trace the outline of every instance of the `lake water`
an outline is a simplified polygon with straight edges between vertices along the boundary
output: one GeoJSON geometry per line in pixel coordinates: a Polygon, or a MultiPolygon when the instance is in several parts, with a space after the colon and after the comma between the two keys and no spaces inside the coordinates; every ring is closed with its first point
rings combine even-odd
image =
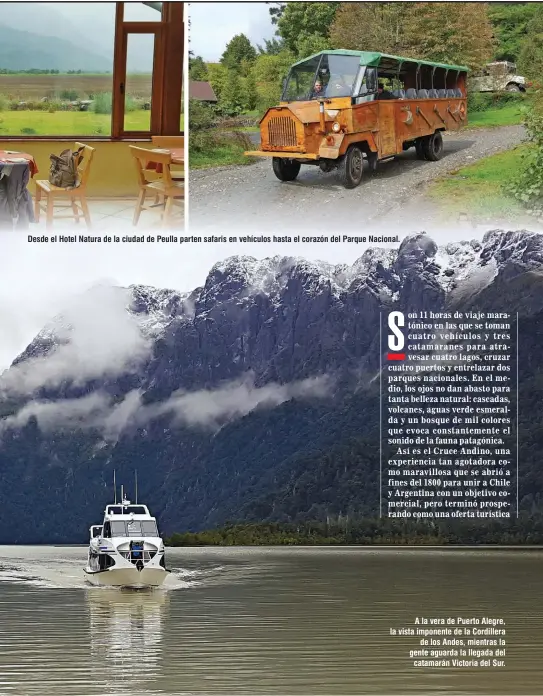
{"type": "Polygon", "coordinates": [[[543,553],[524,551],[373,549],[170,549],[166,561],[173,571],[163,591],[139,592],[87,587],[83,578],[84,548],[0,547],[0,696],[116,696],[272,694],[278,696],[307,696],[360,694],[421,695],[499,694],[519,696],[543,694],[543,553]],[[506,666],[491,668],[415,668],[408,649],[417,649],[419,638],[390,636],[390,627],[414,626],[415,617],[497,617],[506,620],[506,666]]]}

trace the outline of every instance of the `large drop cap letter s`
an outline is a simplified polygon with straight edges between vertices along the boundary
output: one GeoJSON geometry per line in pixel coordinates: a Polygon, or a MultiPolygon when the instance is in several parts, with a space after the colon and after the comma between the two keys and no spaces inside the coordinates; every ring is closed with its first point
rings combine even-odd
{"type": "Polygon", "coordinates": [[[405,341],[404,335],[402,331],[399,327],[403,327],[405,323],[404,313],[395,311],[389,314],[388,321],[388,325],[391,332],[388,337],[388,346],[390,351],[402,351],[404,347],[405,341]]]}

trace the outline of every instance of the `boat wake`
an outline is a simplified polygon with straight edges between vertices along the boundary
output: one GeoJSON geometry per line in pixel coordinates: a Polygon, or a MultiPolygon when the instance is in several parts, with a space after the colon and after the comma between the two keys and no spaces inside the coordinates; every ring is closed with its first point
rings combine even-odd
{"type": "MultiPolygon", "coordinates": [[[[0,554],[0,583],[6,583],[54,589],[85,589],[90,586],[81,569],[81,562],[85,552],[80,549],[65,549],[66,555],[58,552],[48,558],[44,558],[44,550],[40,549],[37,559],[19,557],[15,548],[11,546],[12,558],[4,558],[0,554]]],[[[171,572],[162,586],[162,590],[169,591],[194,588],[217,582],[223,575],[224,567],[219,565],[196,569],[192,569],[180,567],[172,567],[171,572]]],[[[27,554],[30,549],[25,547],[27,554]]]]}

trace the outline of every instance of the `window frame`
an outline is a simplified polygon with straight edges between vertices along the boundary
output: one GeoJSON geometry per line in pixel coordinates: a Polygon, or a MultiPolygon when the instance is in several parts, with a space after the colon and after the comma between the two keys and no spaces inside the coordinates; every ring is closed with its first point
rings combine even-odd
{"type": "Polygon", "coordinates": [[[75,134],[67,135],[6,135],[0,137],[1,142],[28,141],[70,142],[81,140],[88,142],[150,141],[153,135],[178,136],[185,135],[179,126],[183,109],[181,97],[184,75],[184,3],[171,1],[162,3],[161,19],[157,21],[124,21],[124,2],[115,2],[115,27],[113,51],[111,136],[75,134]],[[155,40],[152,81],[151,120],[149,131],[125,131],[124,126],[124,85],[126,81],[126,58],[128,35],[132,34],[155,34],[155,40]],[[177,57],[182,58],[177,73],[173,73],[175,83],[173,87],[166,81],[166,65],[175,64],[177,57]],[[175,102],[179,92],[179,105],[175,102]]]}

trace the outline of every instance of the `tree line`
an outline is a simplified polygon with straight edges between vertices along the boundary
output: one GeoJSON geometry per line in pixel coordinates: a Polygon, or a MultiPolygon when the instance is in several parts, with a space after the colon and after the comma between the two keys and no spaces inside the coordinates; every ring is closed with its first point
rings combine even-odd
{"type": "MultiPolygon", "coordinates": [[[[54,75],[67,74],[72,75],[87,74],[80,69],[76,70],[61,71],[58,69],[41,69],[37,68],[23,69],[13,70],[15,69],[0,68],[0,74],[5,75],[18,75],[22,74],[27,75],[54,75]]],[[[94,74],[93,72],[88,74],[94,74]]]]}
{"type": "Polygon", "coordinates": [[[220,528],[198,532],[175,533],[166,540],[166,545],[175,547],[190,546],[327,545],[538,545],[543,544],[543,517],[526,516],[508,521],[468,521],[464,520],[420,521],[379,518],[351,519],[347,516],[339,516],[325,521],[308,521],[301,523],[229,523],[220,528]]]}
{"type": "Polygon", "coordinates": [[[220,115],[232,116],[255,111],[261,113],[279,101],[283,81],[292,62],[326,49],[343,49],[377,51],[439,62],[466,65],[474,71],[493,60],[506,60],[518,63],[519,71],[529,79],[539,79],[543,73],[543,4],[526,2],[512,3],[429,2],[407,3],[384,2],[380,3],[295,2],[281,3],[270,3],[271,22],[276,26],[276,37],[254,47],[246,35],[238,34],[228,43],[218,63],[206,63],[201,56],[190,56],[189,71],[191,79],[209,81],[219,99],[215,111],[220,115]]]}

